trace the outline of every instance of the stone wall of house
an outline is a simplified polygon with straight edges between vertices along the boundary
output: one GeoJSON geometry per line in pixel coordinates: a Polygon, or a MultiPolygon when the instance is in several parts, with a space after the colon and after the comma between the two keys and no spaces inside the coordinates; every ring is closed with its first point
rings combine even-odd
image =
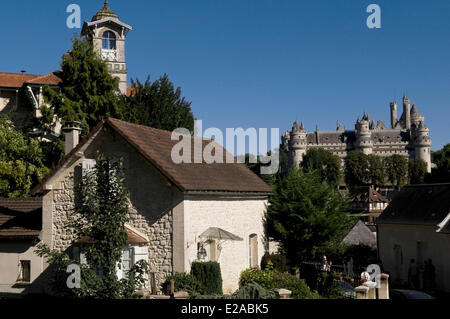
{"type": "Polygon", "coordinates": [[[134,208],[132,208],[130,214],[130,220],[129,224],[137,230],[145,234],[149,239],[149,272],[154,273],[155,277],[156,285],[161,285],[167,276],[172,274],[173,270],[173,240],[172,236],[173,228],[173,216],[172,211],[170,211],[152,224],[134,208]]]}
{"type": "Polygon", "coordinates": [[[53,222],[52,233],[52,248],[61,251],[67,250],[73,243],[76,238],[74,229],[68,226],[70,215],[74,213],[75,199],[73,174],[72,170],[60,183],[59,189],[53,190],[53,205],[52,218],[53,222]]]}

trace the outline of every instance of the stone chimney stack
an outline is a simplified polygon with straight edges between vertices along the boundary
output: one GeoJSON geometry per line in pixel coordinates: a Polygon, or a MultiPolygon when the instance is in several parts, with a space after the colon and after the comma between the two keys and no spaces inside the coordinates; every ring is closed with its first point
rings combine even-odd
{"type": "Polygon", "coordinates": [[[396,102],[392,102],[390,103],[391,119],[391,129],[394,129],[396,124],[397,124],[397,104],[396,102]]]}
{"type": "Polygon", "coordinates": [[[410,104],[410,99],[408,99],[405,95],[403,98],[403,111],[405,122],[405,129],[410,130],[411,128],[411,123],[410,104]]]}
{"type": "Polygon", "coordinates": [[[81,123],[77,122],[67,122],[65,128],[64,126],[63,130],[65,137],[65,153],[66,155],[70,153],[79,143],[79,137],[81,130],[81,123]]]}

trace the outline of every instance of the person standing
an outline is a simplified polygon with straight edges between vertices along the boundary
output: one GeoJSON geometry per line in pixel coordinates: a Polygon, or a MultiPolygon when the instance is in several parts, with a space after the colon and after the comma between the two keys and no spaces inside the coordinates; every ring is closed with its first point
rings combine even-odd
{"type": "Polygon", "coordinates": [[[432,263],[432,259],[429,259],[428,262],[429,272],[429,276],[430,292],[433,293],[434,293],[435,285],[435,267],[432,263]]]}
{"type": "Polygon", "coordinates": [[[409,286],[414,289],[419,289],[419,279],[417,265],[415,261],[415,259],[411,259],[408,272],[408,276],[409,286]]]}

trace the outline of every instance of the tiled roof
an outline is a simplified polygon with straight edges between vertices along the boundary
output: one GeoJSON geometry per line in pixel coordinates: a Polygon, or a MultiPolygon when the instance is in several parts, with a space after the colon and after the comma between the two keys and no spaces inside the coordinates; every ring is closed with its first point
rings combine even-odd
{"type": "Polygon", "coordinates": [[[26,82],[26,83],[33,84],[55,85],[56,85],[60,84],[62,80],[57,76],[53,73],[48,73],[50,74],[43,75],[35,78],[31,80],[26,82]]]}
{"type": "Polygon", "coordinates": [[[0,240],[17,239],[31,239],[39,236],[42,226],[42,198],[10,199],[0,198],[0,240]]]}
{"type": "MultiPolygon", "coordinates": [[[[171,140],[172,132],[153,128],[146,126],[129,123],[115,119],[109,118],[104,120],[79,144],[37,188],[33,189],[33,193],[38,192],[44,183],[57,173],[60,168],[89,140],[103,127],[107,127],[111,128],[134,148],[151,164],[156,168],[183,192],[206,192],[251,193],[269,194],[273,191],[267,184],[243,164],[237,163],[218,163],[208,164],[203,161],[200,163],[185,163],[177,164],[173,162],[171,157],[172,149],[179,142],[171,140]]],[[[190,136],[191,141],[192,151],[192,159],[194,155],[194,140],[199,138],[190,136]]],[[[203,138],[203,146],[202,150],[212,141],[203,138]]],[[[224,159],[226,156],[226,151],[217,143],[217,149],[223,149],[224,159]]]]}
{"type": "Polygon", "coordinates": [[[44,75],[25,74],[13,73],[4,73],[0,72],[0,87],[20,88],[26,83],[33,84],[37,84],[58,85],[61,81],[61,79],[52,73],[44,75]]]}
{"type": "MultiPolygon", "coordinates": [[[[208,164],[203,161],[202,163],[188,163],[176,164],[172,161],[171,156],[172,149],[179,142],[171,140],[172,132],[129,123],[115,119],[107,119],[107,123],[118,133],[133,146],[148,160],[159,169],[159,170],[184,191],[214,191],[237,192],[256,192],[271,193],[271,188],[263,181],[243,164],[235,163],[218,163],[208,164]]],[[[212,140],[203,139],[203,150],[212,140]]],[[[190,137],[192,142],[192,150],[194,147],[194,137],[190,137]]],[[[226,150],[224,150],[224,160],[226,157],[226,150]]],[[[218,143],[217,148],[223,149],[218,143]]],[[[194,157],[194,150],[192,153],[192,160],[194,157]]]]}
{"type": "Polygon", "coordinates": [[[0,72],[0,87],[7,87],[18,88],[22,87],[25,82],[30,81],[38,77],[40,77],[40,75],[27,74],[15,73],[8,73],[0,72]]]}
{"type": "Polygon", "coordinates": [[[377,220],[377,224],[398,224],[421,225],[436,226],[443,222],[450,212],[450,183],[445,184],[413,185],[405,186],[394,198],[390,204],[377,220]]]}
{"type": "Polygon", "coordinates": [[[367,226],[361,221],[358,221],[357,223],[346,236],[343,240],[343,242],[349,245],[357,245],[364,244],[372,246],[375,246],[377,243],[376,236],[374,232],[367,226]]]}

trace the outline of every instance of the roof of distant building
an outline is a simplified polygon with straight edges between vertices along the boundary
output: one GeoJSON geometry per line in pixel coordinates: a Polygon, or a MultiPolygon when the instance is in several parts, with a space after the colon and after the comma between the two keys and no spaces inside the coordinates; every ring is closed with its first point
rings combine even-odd
{"type": "Polygon", "coordinates": [[[16,199],[0,198],[0,240],[32,239],[38,237],[42,229],[42,198],[32,198],[16,199]]]}
{"type": "Polygon", "coordinates": [[[377,243],[376,234],[367,226],[361,221],[358,221],[356,224],[350,231],[343,240],[344,243],[351,245],[357,245],[364,244],[372,246],[375,246],[377,243]]]}
{"type": "Polygon", "coordinates": [[[40,75],[21,73],[8,73],[0,72],[0,87],[16,88],[20,88],[26,83],[30,84],[57,85],[61,82],[61,79],[52,73],[44,75],[40,75]]]}
{"type": "Polygon", "coordinates": [[[450,183],[444,184],[407,185],[397,194],[389,205],[377,220],[377,224],[396,224],[417,225],[436,226],[440,225],[441,231],[445,231],[450,230],[449,220],[450,210],[450,183]]]}

